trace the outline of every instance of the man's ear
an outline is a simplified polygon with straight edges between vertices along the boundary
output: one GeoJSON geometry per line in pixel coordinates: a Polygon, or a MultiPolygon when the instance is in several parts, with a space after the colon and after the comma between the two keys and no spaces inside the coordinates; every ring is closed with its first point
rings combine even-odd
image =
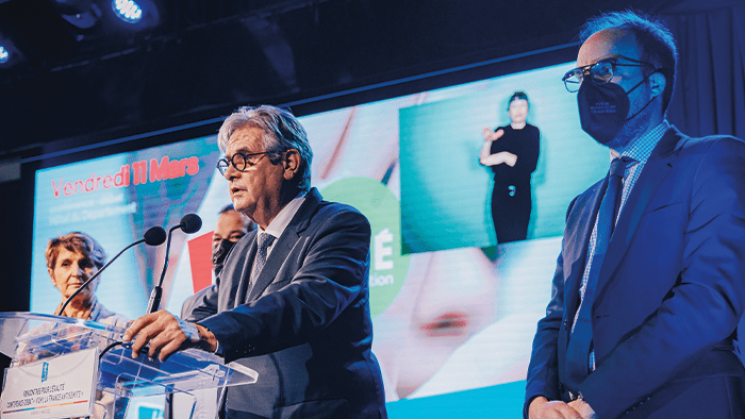
{"type": "Polygon", "coordinates": [[[300,169],[301,159],[299,153],[296,149],[289,149],[283,153],[282,163],[284,171],[284,180],[292,180],[300,169]]]}
{"type": "Polygon", "coordinates": [[[650,90],[653,96],[659,96],[664,92],[666,84],[666,77],[661,73],[657,72],[649,76],[649,84],[650,90]]]}

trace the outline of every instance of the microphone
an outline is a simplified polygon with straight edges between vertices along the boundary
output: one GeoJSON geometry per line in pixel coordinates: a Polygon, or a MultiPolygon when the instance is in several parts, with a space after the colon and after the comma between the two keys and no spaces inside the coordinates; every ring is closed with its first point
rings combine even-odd
{"type": "Polygon", "coordinates": [[[198,215],[194,214],[187,214],[181,219],[180,224],[172,229],[172,230],[179,227],[187,234],[196,233],[201,228],[202,224],[202,220],[198,215]]]}
{"type": "Polygon", "coordinates": [[[76,290],[64,303],[56,315],[61,316],[68,304],[83,290],[123,253],[130,248],[143,242],[151,246],[158,246],[166,241],[166,231],[161,227],[156,226],[151,228],[145,232],[143,238],[127,246],[113,257],[110,261],[105,264],[93,275],[76,290]]]}
{"type": "Polygon", "coordinates": [[[202,222],[201,218],[195,214],[188,214],[182,217],[179,224],[169,229],[166,244],[166,253],[164,265],[158,284],[153,288],[148,305],[146,314],[152,313],[158,310],[159,308],[162,296],[162,285],[168,266],[172,233],[174,230],[181,229],[184,233],[189,234],[195,233],[201,228],[202,222]]]}

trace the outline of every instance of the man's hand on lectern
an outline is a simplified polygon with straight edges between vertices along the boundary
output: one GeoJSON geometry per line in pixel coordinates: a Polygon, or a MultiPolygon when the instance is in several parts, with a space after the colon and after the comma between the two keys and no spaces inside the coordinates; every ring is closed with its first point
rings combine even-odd
{"type": "Polygon", "coordinates": [[[159,361],[164,361],[172,354],[180,349],[195,348],[213,352],[217,349],[217,341],[214,335],[206,327],[196,324],[186,322],[164,310],[145,315],[134,321],[124,335],[124,342],[128,342],[134,338],[132,345],[132,357],[136,359],[143,348],[147,345],[147,353],[150,358],[158,357],[159,361]]]}

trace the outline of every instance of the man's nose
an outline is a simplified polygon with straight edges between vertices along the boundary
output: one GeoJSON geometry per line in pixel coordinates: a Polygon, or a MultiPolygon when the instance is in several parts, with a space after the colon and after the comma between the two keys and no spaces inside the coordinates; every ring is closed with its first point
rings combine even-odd
{"type": "Polygon", "coordinates": [[[238,177],[240,172],[236,169],[235,168],[232,163],[229,163],[227,168],[223,176],[229,181],[234,178],[238,177]]]}

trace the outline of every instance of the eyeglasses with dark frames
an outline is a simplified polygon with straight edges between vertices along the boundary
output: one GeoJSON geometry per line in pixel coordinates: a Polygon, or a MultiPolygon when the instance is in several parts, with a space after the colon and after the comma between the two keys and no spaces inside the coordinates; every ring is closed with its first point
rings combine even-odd
{"type": "Polygon", "coordinates": [[[252,160],[252,157],[268,154],[271,152],[265,151],[261,152],[253,153],[242,153],[238,152],[233,154],[230,158],[222,158],[217,161],[216,167],[223,176],[225,174],[230,164],[237,170],[243,172],[258,163],[260,159],[252,160]]]}
{"type": "Polygon", "coordinates": [[[616,67],[649,67],[653,68],[652,64],[645,62],[636,60],[619,55],[619,56],[607,59],[601,60],[595,63],[573,69],[567,72],[562,79],[568,92],[573,93],[577,92],[585,76],[589,74],[593,83],[600,85],[608,83],[613,78],[616,67]],[[634,63],[617,63],[618,58],[633,62],[634,63]]]}

